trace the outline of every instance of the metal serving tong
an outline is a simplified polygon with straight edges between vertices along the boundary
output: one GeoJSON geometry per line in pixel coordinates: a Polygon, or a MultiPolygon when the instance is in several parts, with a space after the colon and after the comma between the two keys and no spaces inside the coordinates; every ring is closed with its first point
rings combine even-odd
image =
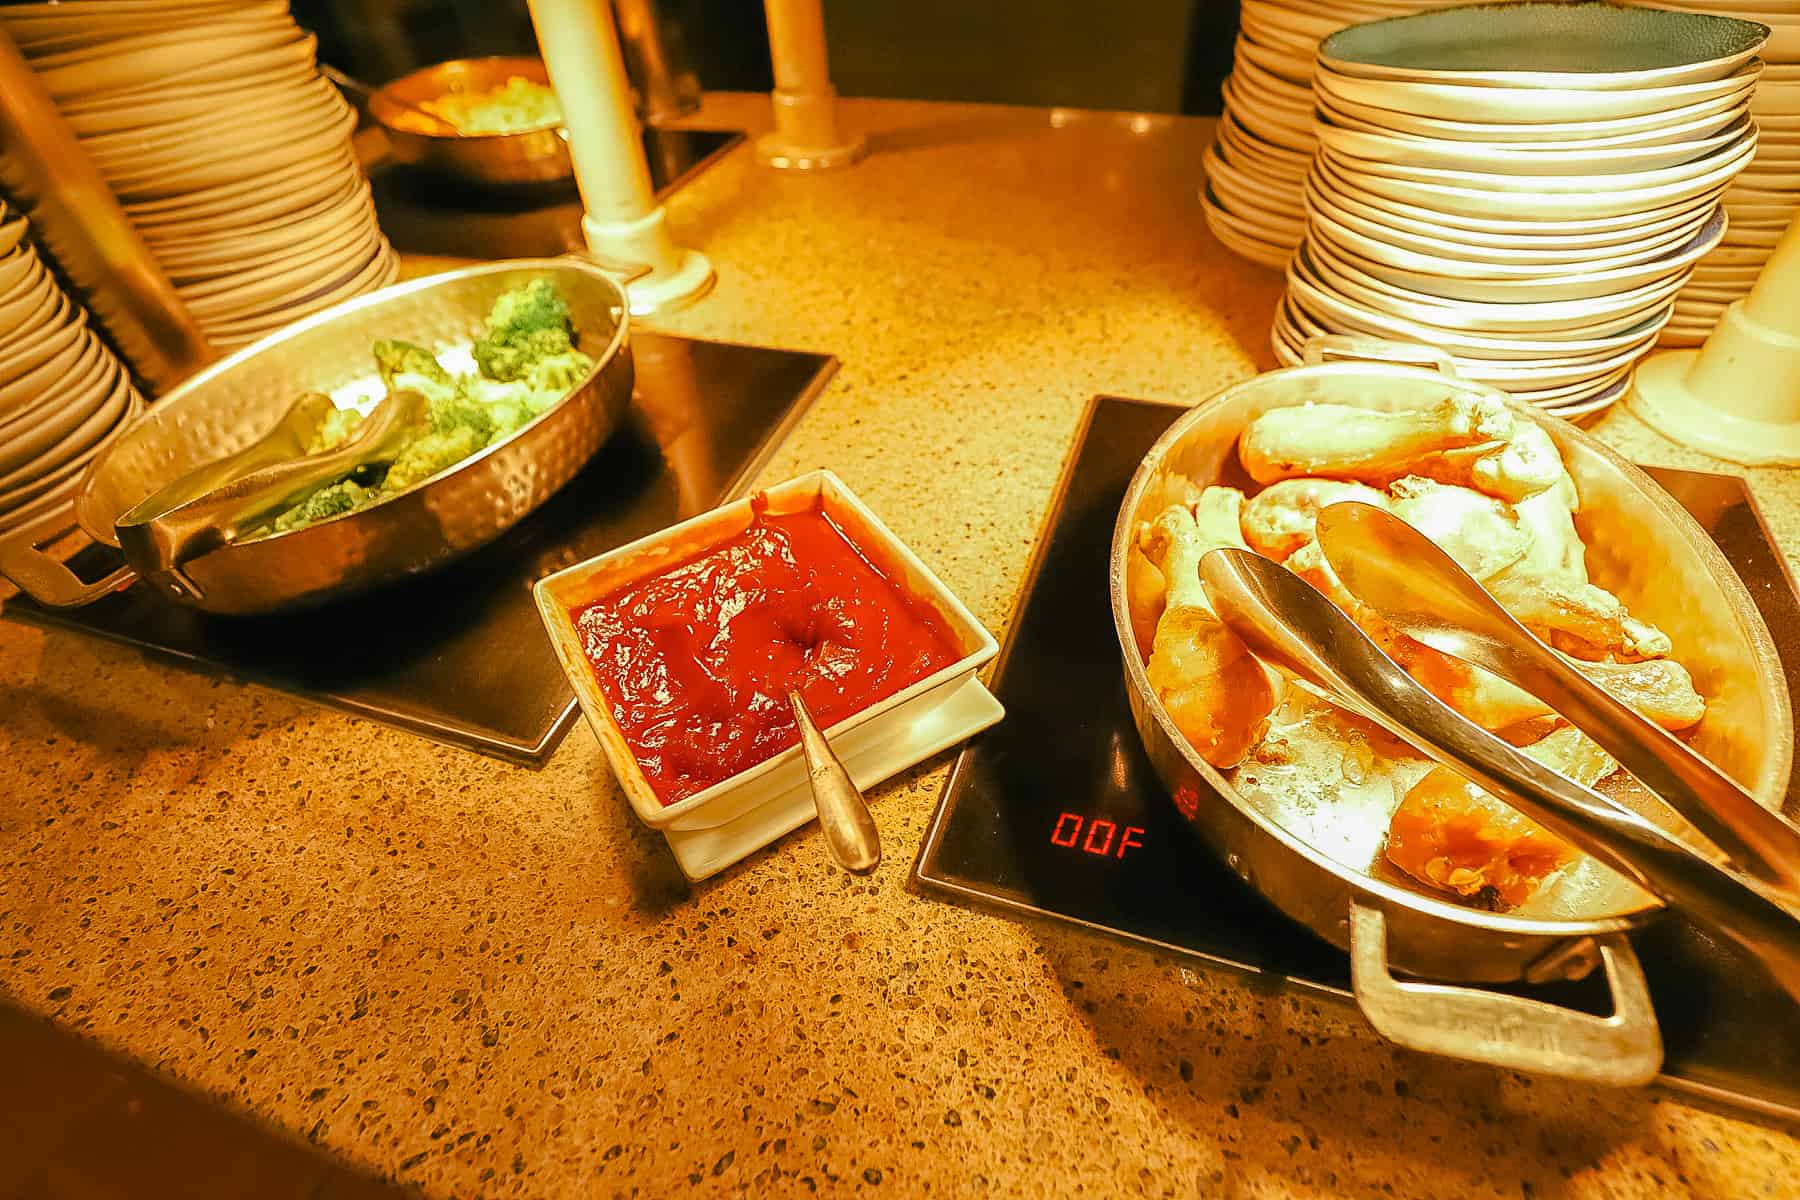
{"type": "Polygon", "coordinates": [[[1462,716],[1418,684],[1324,595],[1281,565],[1245,550],[1221,549],[1207,553],[1200,567],[1207,594],[1219,616],[1257,655],[1327,694],[1435,760],[1454,769],[1696,921],[1737,942],[1758,959],[1783,989],[1800,1002],[1800,921],[1753,880],[1695,851],[1658,827],[1532,759],[1462,716]]]}
{"type": "Polygon", "coordinates": [[[268,517],[320,487],[344,478],[361,466],[390,459],[427,415],[427,399],[415,390],[390,392],[346,441],[330,451],[308,455],[304,448],[332,406],[329,398],[312,393],[300,397],[269,434],[232,455],[201,466],[158,490],[117,518],[116,529],[122,548],[143,553],[176,576],[184,563],[237,540],[260,526],[268,517]]]}
{"type": "Polygon", "coordinates": [[[1339,503],[1323,509],[1316,532],[1322,549],[1344,586],[1400,632],[1432,648],[1489,671],[1541,699],[1611,754],[1625,769],[1711,840],[1739,869],[1779,893],[1786,903],[1800,906],[1800,833],[1691,748],[1579,673],[1510,614],[1446,552],[1403,520],[1377,507],[1360,503],[1339,503]]]}

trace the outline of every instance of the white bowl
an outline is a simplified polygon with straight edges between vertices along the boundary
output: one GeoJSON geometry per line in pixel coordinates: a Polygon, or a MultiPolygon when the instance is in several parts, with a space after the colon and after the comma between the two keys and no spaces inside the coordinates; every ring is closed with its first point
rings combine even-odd
{"type": "MultiPolygon", "coordinates": [[[[1225,231],[1239,242],[1252,243],[1251,249],[1258,251],[1253,260],[1270,265],[1281,265],[1303,235],[1304,225],[1291,225],[1284,220],[1257,213],[1246,214],[1229,208],[1210,186],[1203,190],[1202,203],[1209,225],[1222,242],[1227,239],[1225,231]]],[[[1242,246],[1232,245],[1232,249],[1245,252],[1242,246]]]]}
{"type": "MultiPolygon", "coordinates": [[[[752,522],[751,500],[729,503],[621,548],[544,577],[532,588],[540,615],[581,707],[635,813],[646,825],[665,833],[689,878],[701,879],[810,820],[815,815],[806,768],[797,746],[666,807],[651,787],[613,717],[610,704],[586,656],[570,612],[625,585],[656,574],[739,533],[752,522]]],[[[770,488],[764,494],[772,512],[798,511],[820,503],[914,597],[928,604],[950,629],[962,654],[957,661],[824,730],[856,784],[866,788],[998,721],[1004,712],[982,686],[975,672],[996,654],[996,641],[941,581],[830,471],[816,471],[770,488]]]]}
{"type": "Polygon", "coordinates": [[[1613,91],[1464,85],[1379,81],[1351,78],[1321,68],[1314,78],[1314,91],[1349,101],[1434,118],[1487,123],[1516,122],[1560,122],[1640,116],[1714,99],[1747,96],[1755,86],[1761,62],[1754,59],[1732,75],[1711,81],[1613,91]]]}
{"type": "Polygon", "coordinates": [[[1319,48],[1319,70],[1385,82],[1608,91],[1705,83],[1728,76],[1754,57],[1769,37],[1767,27],[1716,16],[1589,4],[1513,3],[1450,8],[1364,23],[1328,35],[1319,48]]]}

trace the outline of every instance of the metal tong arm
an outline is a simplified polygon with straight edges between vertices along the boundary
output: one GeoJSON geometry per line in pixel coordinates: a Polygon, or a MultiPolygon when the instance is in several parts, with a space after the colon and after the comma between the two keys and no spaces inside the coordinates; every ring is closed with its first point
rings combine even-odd
{"type": "Polygon", "coordinates": [[[1369,505],[1349,503],[1329,506],[1320,518],[1319,543],[1347,588],[1402,632],[1438,650],[1490,671],[1540,699],[1599,744],[1648,789],[1694,825],[1746,874],[1779,891],[1788,904],[1800,904],[1800,833],[1690,747],[1578,672],[1516,619],[1445,551],[1398,517],[1369,505]]]}
{"type": "Polygon", "coordinates": [[[232,478],[221,485],[145,519],[138,528],[162,565],[172,569],[215,549],[233,543],[272,514],[300,500],[319,487],[341,480],[363,464],[380,460],[426,416],[427,400],[419,392],[403,390],[390,393],[347,441],[332,450],[276,463],[232,478]]]}
{"type": "Polygon", "coordinates": [[[1656,826],[1543,765],[1464,718],[1411,679],[1326,597],[1281,565],[1247,551],[1222,549],[1207,553],[1201,567],[1208,594],[1220,617],[1256,655],[1322,690],[1434,760],[1452,768],[1691,917],[1746,947],[1795,1000],[1800,1002],[1800,921],[1745,877],[1699,854],[1656,826]]]}

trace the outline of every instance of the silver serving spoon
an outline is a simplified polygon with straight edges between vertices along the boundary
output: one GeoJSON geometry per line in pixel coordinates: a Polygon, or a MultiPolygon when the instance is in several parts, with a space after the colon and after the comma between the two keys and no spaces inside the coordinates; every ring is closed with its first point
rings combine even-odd
{"type": "Polygon", "coordinates": [[[1651,823],[1543,765],[1464,718],[1414,681],[1325,596],[1281,565],[1248,551],[1220,548],[1205,555],[1200,569],[1208,595],[1221,620],[1260,658],[1318,688],[1428,756],[1453,769],[1698,922],[1732,939],[1758,958],[1783,989],[1800,1002],[1800,921],[1749,879],[1705,857],[1651,823]]]}
{"type": "Polygon", "coordinates": [[[1447,553],[1407,523],[1380,508],[1358,503],[1339,503],[1322,510],[1316,531],[1321,546],[1343,585],[1399,631],[1424,644],[1489,671],[1543,700],[1617,759],[1625,769],[1701,831],[1746,873],[1782,893],[1790,903],[1800,903],[1800,833],[1688,746],[1573,669],[1509,613],[1447,553]]]}
{"type": "Polygon", "coordinates": [[[241,539],[273,514],[302,499],[312,491],[346,477],[363,464],[389,460],[427,417],[428,401],[421,393],[405,389],[388,393],[347,441],[332,450],[282,461],[199,490],[187,486],[189,478],[205,485],[214,477],[207,466],[164,490],[185,491],[188,498],[160,512],[135,508],[116,523],[121,545],[138,551],[170,571],[203,554],[241,539]]]}
{"type": "Polygon", "coordinates": [[[139,525],[265,466],[306,456],[307,448],[323,423],[336,406],[329,396],[311,391],[298,398],[270,431],[237,452],[203,465],[174,480],[142,500],[117,519],[118,525],[139,525]]]}
{"type": "Polygon", "coordinates": [[[839,867],[852,874],[865,875],[874,871],[882,859],[878,829],[865,799],[815,723],[798,690],[788,690],[787,697],[798,728],[820,824],[830,856],[839,867]]]}

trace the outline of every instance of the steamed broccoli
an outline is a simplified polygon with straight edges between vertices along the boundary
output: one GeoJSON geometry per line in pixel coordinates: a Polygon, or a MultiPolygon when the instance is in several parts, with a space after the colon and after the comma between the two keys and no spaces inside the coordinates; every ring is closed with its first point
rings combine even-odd
{"type": "Polygon", "coordinates": [[[374,343],[373,352],[382,380],[391,391],[395,388],[397,377],[404,375],[415,375],[449,386],[455,382],[450,374],[430,352],[414,344],[398,339],[383,339],[374,343]]]}
{"type": "Polygon", "coordinates": [[[492,429],[491,422],[486,429],[470,424],[461,424],[444,430],[425,433],[408,444],[390,466],[382,487],[383,495],[394,493],[432,476],[484,448],[492,429]]]}
{"type": "MultiPolygon", "coordinates": [[[[571,389],[593,368],[594,362],[591,357],[571,347],[558,354],[539,358],[531,366],[525,380],[533,393],[547,394],[552,402],[571,389]]],[[[548,404],[539,406],[539,411],[548,404]]]]}
{"type": "Polygon", "coordinates": [[[317,490],[300,503],[282,513],[273,523],[272,527],[277,533],[321,521],[356,509],[371,501],[375,494],[373,490],[364,488],[349,478],[317,490]]]}
{"type": "Polygon", "coordinates": [[[483,374],[493,380],[511,381],[524,377],[538,359],[567,352],[572,346],[572,325],[567,305],[550,281],[540,278],[498,296],[489,314],[486,330],[472,347],[472,355],[483,374]]]}
{"type": "Polygon", "coordinates": [[[493,431],[494,419],[486,403],[458,389],[445,396],[431,398],[428,408],[427,422],[432,433],[448,433],[465,427],[477,430],[484,440],[493,431]]]}

